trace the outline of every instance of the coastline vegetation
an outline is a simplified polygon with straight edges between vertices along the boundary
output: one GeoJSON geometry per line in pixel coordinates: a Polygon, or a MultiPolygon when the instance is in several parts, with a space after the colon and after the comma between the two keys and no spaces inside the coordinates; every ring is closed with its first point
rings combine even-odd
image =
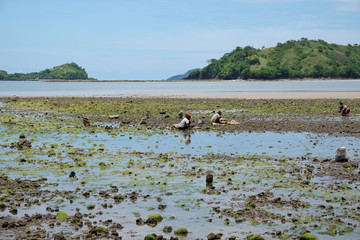
{"type": "Polygon", "coordinates": [[[0,70],[0,80],[14,80],[18,81],[35,80],[86,80],[90,79],[84,68],[80,67],[77,63],[71,62],[73,63],[68,63],[57,66],[50,69],[46,69],[39,72],[25,73],[18,73],[10,74],[3,70],[0,70]]]}
{"type": "Polygon", "coordinates": [[[231,52],[226,54],[219,59],[210,59],[207,66],[201,69],[191,72],[187,79],[222,79],[226,80],[233,79],[260,79],[264,80],[281,79],[324,78],[338,78],[353,79],[360,78],[360,46],[356,44],[352,45],[348,45],[330,44],[323,40],[309,40],[305,37],[297,41],[293,40],[282,43],[278,43],[276,47],[259,49],[249,46],[243,47],[238,47],[231,52]]]}

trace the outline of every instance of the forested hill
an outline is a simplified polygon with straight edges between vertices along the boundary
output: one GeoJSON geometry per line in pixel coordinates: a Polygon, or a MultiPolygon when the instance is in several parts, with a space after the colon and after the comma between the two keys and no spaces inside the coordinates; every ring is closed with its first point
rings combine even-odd
{"type": "Polygon", "coordinates": [[[212,59],[208,61],[209,65],[199,70],[192,72],[187,79],[284,79],[307,78],[360,78],[360,45],[346,45],[331,44],[321,40],[310,40],[303,38],[297,41],[294,40],[283,43],[278,43],[276,47],[270,48],[257,49],[250,46],[244,47],[238,47],[230,53],[227,53],[219,59],[212,59]]]}
{"type": "Polygon", "coordinates": [[[85,69],[79,66],[75,63],[67,63],[62,65],[56,66],[51,69],[46,69],[42,71],[38,72],[28,73],[20,73],[8,74],[6,71],[0,70],[0,80],[35,80],[44,79],[49,80],[47,79],[68,80],[88,80],[88,75],[85,70],[85,69]]]}

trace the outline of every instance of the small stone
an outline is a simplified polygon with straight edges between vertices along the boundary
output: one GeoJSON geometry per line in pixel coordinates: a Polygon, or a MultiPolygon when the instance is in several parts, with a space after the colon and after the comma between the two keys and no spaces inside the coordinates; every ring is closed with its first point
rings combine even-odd
{"type": "Polygon", "coordinates": [[[62,235],[64,234],[56,233],[58,234],[54,234],[54,240],[66,240],[66,238],[62,235]]]}
{"type": "Polygon", "coordinates": [[[69,174],[69,178],[75,178],[76,177],[76,173],[73,171],[69,174]]]}
{"type": "Polygon", "coordinates": [[[209,172],[209,173],[206,174],[206,183],[208,184],[213,183],[213,174],[209,172]]]}
{"type": "Polygon", "coordinates": [[[171,233],[173,229],[171,226],[164,226],[163,231],[165,233],[171,233]]]}

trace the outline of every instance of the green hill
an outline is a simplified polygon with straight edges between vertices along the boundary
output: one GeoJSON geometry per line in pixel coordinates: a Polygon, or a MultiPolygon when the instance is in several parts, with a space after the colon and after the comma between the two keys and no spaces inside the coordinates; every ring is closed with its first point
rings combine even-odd
{"type": "Polygon", "coordinates": [[[0,80],[31,80],[48,79],[71,80],[76,80],[80,79],[82,80],[86,80],[88,79],[88,75],[85,70],[85,69],[79,66],[75,63],[67,63],[62,65],[56,66],[51,69],[46,69],[42,71],[38,72],[28,73],[19,73],[9,74],[5,71],[0,71],[0,80]]]}
{"type": "Polygon", "coordinates": [[[208,61],[209,65],[199,70],[192,72],[187,79],[276,79],[315,78],[360,78],[360,45],[346,45],[331,44],[321,40],[310,40],[303,38],[297,41],[293,40],[282,43],[278,43],[276,47],[263,49],[258,49],[248,46],[243,48],[239,47],[229,53],[227,53],[219,59],[212,59],[208,61]]]}

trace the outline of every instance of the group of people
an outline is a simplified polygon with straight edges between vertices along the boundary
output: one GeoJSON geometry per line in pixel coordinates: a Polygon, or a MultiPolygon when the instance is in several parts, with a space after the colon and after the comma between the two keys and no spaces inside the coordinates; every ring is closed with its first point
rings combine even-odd
{"type": "MultiPolygon", "coordinates": [[[[185,130],[186,129],[190,126],[191,122],[191,115],[188,113],[186,113],[184,117],[181,121],[181,122],[172,126],[173,129],[185,130]]],[[[210,120],[211,124],[214,125],[228,124],[228,122],[226,119],[222,118],[222,112],[217,110],[210,120]]]]}
{"type": "MultiPolygon", "coordinates": [[[[239,123],[235,121],[231,121],[229,122],[225,119],[222,116],[222,112],[220,111],[216,111],[214,115],[211,117],[210,121],[212,125],[232,124],[239,124],[239,123]]],[[[191,115],[188,113],[186,113],[184,117],[181,121],[180,123],[172,125],[172,129],[186,130],[190,125],[191,123],[191,115]]],[[[342,116],[349,116],[350,112],[350,108],[341,101],[338,103],[340,104],[339,109],[339,114],[340,112],[342,116]]]]}

